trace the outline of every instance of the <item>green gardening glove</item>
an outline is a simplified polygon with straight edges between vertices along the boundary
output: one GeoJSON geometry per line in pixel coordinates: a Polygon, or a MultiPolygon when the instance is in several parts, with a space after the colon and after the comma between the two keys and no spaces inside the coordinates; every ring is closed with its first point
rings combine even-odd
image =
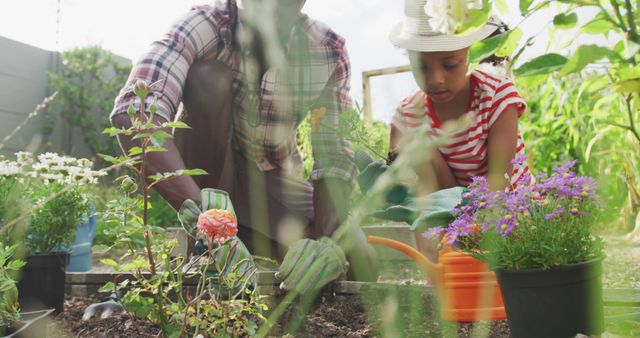
{"type": "MultiPolygon", "coordinates": [[[[381,161],[374,161],[374,159],[365,152],[361,150],[355,150],[355,161],[360,173],[357,178],[357,182],[360,189],[363,194],[366,194],[375,183],[379,176],[383,174],[388,169],[388,165],[381,161]]],[[[389,189],[385,196],[386,202],[393,205],[405,203],[410,197],[409,188],[403,184],[397,184],[389,189]]]]}
{"type": "Polygon", "coordinates": [[[390,206],[383,210],[376,210],[368,215],[371,216],[382,219],[399,222],[405,222],[411,224],[420,216],[421,212],[416,206],[411,203],[408,203],[404,205],[394,205],[390,206]]]}
{"type": "Polygon", "coordinates": [[[318,291],[324,286],[344,275],[349,267],[344,253],[341,248],[337,245],[328,237],[323,237],[318,240],[302,239],[295,242],[291,245],[278,271],[274,276],[281,282],[280,288],[287,291],[296,290],[302,295],[318,291]]]}
{"type": "Polygon", "coordinates": [[[437,191],[431,194],[414,199],[414,203],[420,211],[420,214],[411,225],[410,230],[413,231],[423,232],[432,227],[441,226],[445,227],[456,219],[451,211],[457,206],[462,203],[462,194],[469,190],[461,186],[437,191]]]}
{"type": "Polygon", "coordinates": [[[201,190],[201,203],[199,207],[191,198],[184,201],[178,213],[178,217],[183,227],[189,235],[196,239],[195,250],[196,255],[184,266],[186,271],[200,268],[203,264],[208,264],[208,270],[211,275],[224,275],[234,272],[242,279],[248,280],[250,284],[256,285],[256,266],[249,251],[242,241],[236,236],[232,237],[221,244],[213,244],[217,246],[212,249],[212,257],[203,254],[209,250],[206,244],[209,242],[205,236],[198,232],[197,226],[198,218],[202,212],[212,209],[220,209],[227,210],[235,216],[235,212],[232,204],[227,192],[221,190],[207,188],[201,190]]]}

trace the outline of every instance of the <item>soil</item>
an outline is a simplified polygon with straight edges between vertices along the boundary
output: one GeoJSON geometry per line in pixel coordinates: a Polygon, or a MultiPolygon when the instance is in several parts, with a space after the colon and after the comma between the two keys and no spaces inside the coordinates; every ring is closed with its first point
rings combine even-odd
{"type": "MultiPolygon", "coordinates": [[[[303,338],[310,337],[343,337],[347,338],[395,336],[406,337],[468,337],[477,336],[478,330],[489,333],[488,337],[509,337],[509,330],[506,321],[499,321],[491,323],[463,323],[459,324],[443,323],[421,313],[406,311],[405,307],[387,303],[375,305],[364,305],[359,295],[336,295],[326,291],[318,299],[304,320],[293,333],[287,333],[292,328],[288,325],[296,322],[296,315],[301,313],[299,308],[293,307],[288,309],[271,333],[271,337],[303,338]],[[397,324],[382,332],[382,324],[391,320],[397,324]],[[388,311],[395,308],[397,311],[388,311]]],[[[48,328],[51,337],[158,337],[159,327],[147,320],[140,319],[128,314],[117,314],[108,319],[94,319],[87,321],[81,320],[84,309],[93,302],[90,298],[66,298],[64,312],[58,315],[48,328]]],[[[486,333],[479,336],[487,337],[486,333]]]]}
{"type": "Polygon", "coordinates": [[[65,299],[64,311],[55,317],[55,320],[49,325],[49,336],[54,337],[66,337],[119,338],[142,337],[158,337],[160,332],[160,328],[148,320],[138,318],[129,314],[115,314],[107,319],[99,319],[95,318],[87,321],[82,321],[82,316],[86,307],[95,301],[88,298],[69,297],[65,299]]]}
{"type": "Polygon", "coordinates": [[[462,338],[473,337],[510,337],[509,328],[506,321],[483,322],[473,323],[461,323],[441,322],[432,308],[421,306],[412,308],[407,304],[398,304],[404,300],[401,295],[393,295],[398,297],[386,297],[382,303],[372,304],[377,297],[366,296],[366,303],[360,295],[338,295],[326,293],[319,298],[314,307],[304,319],[303,323],[299,324],[294,333],[290,333],[286,326],[296,322],[294,317],[300,313],[300,309],[295,307],[289,308],[279,322],[279,326],[274,331],[272,337],[302,338],[321,337],[344,337],[348,338],[365,337],[458,337],[462,338]],[[396,303],[393,299],[400,299],[396,303]]]}
{"type": "MultiPolygon", "coordinates": [[[[342,294],[335,294],[330,290],[326,290],[317,300],[310,310],[304,311],[299,307],[292,307],[288,309],[271,332],[271,337],[301,338],[312,337],[496,337],[509,337],[509,328],[506,321],[471,323],[452,323],[439,320],[436,305],[433,300],[421,299],[414,294],[396,294],[391,290],[386,292],[362,290],[360,295],[342,294]],[[300,313],[309,313],[300,321],[300,313]],[[423,304],[431,304],[430,309],[423,304]]],[[[139,319],[129,314],[119,314],[109,319],[93,319],[89,321],[81,321],[83,310],[94,301],[86,298],[66,298],[65,311],[56,317],[54,322],[50,326],[50,337],[157,337],[160,331],[159,327],[147,320],[139,319]]],[[[604,286],[608,288],[640,288],[640,265],[628,264],[640,257],[640,245],[628,243],[607,237],[607,261],[604,267],[604,286]]],[[[381,262],[381,274],[378,281],[387,284],[424,286],[429,284],[423,272],[411,261],[394,260],[381,262]]],[[[609,330],[624,337],[638,336],[640,329],[638,322],[610,324],[609,330]]],[[[99,258],[94,263],[94,270],[106,271],[110,269],[97,262],[99,258]]],[[[620,309],[627,312],[631,309],[620,309]]],[[[638,307],[634,312],[640,312],[638,307]]]]}

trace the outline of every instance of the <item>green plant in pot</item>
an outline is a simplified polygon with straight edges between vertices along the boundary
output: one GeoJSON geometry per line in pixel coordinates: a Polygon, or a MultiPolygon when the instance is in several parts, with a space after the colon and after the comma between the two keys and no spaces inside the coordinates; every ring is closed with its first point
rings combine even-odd
{"type": "Polygon", "coordinates": [[[8,334],[12,326],[19,321],[19,314],[18,293],[16,283],[16,273],[25,263],[19,260],[13,259],[15,247],[7,247],[2,243],[0,243],[0,335],[8,334]]]}
{"type": "Polygon", "coordinates": [[[65,272],[69,257],[68,249],[74,242],[77,224],[86,217],[89,211],[89,203],[85,193],[86,185],[95,183],[104,172],[91,170],[92,163],[88,160],[63,156],[53,153],[40,154],[35,158],[31,153],[18,152],[16,161],[3,161],[4,167],[13,168],[12,175],[5,175],[4,181],[11,179],[15,199],[11,203],[3,206],[7,215],[14,214],[11,218],[3,219],[2,234],[10,243],[21,243],[20,250],[27,254],[25,266],[22,271],[22,276],[18,285],[20,303],[23,310],[46,308],[55,308],[57,313],[63,310],[64,284],[65,272]]]}
{"type": "MultiPolygon", "coordinates": [[[[457,219],[445,228],[434,228],[429,230],[429,236],[442,235],[449,243],[460,247],[486,263],[496,272],[501,287],[509,324],[514,337],[572,337],[579,333],[586,334],[599,334],[603,332],[602,278],[603,240],[593,235],[596,212],[599,208],[599,199],[595,192],[596,185],[593,178],[575,175],[571,170],[576,161],[572,161],[554,169],[553,174],[539,176],[535,184],[508,188],[502,191],[490,191],[485,177],[476,177],[464,197],[467,203],[456,207],[457,219]]],[[[523,156],[513,161],[526,161],[523,156]]]]}

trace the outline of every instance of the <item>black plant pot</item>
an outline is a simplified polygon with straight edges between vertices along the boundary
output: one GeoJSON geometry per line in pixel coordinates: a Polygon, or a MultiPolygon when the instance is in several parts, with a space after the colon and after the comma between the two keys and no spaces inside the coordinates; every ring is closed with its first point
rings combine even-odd
{"type": "Polygon", "coordinates": [[[602,259],[547,269],[505,270],[496,271],[501,288],[504,302],[512,337],[517,338],[540,337],[551,338],[555,337],[562,338],[573,337],[579,333],[592,335],[601,334],[604,330],[603,303],[601,278],[602,274],[602,259]]]}
{"type": "Polygon", "coordinates": [[[24,338],[47,337],[47,328],[48,322],[46,319],[55,309],[49,309],[47,310],[43,310],[31,312],[21,312],[20,315],[22,322],[8,327],[0,327],[0,336],[4,338],[24,338]]]}
{"type": "Polygon", "coordinates": [[[40,310],[54,308],[56,314],[63,312],[64,298],[64,289],[66,269],[69,262],[70,253],[51,253],[53,254],[31,255],[27,257],[27,262],[22,271],[22,275],[18,285],[18,291],[19,301],[22,310],[29,311],[40,310]]]}

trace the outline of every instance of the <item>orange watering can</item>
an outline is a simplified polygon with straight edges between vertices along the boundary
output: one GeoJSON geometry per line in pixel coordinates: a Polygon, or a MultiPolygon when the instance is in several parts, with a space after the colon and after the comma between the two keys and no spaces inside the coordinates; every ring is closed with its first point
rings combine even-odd
{"type": "Polygon", "coordinates": [[[414,260],[428,276],[437,290],[441,303],[441,311],[443,319],[450,321],[463,322],[472,322],[482,320],[497,320],[506,319],[506,315],[499,285],[494,273],[483,263],[469,254],[452,250],[447,247],[439,251],[439,263],[434,263],[413,247],[399,241],[377,236],[368,236],[369,243],[384,245],[400,251],[414,260]]]}

